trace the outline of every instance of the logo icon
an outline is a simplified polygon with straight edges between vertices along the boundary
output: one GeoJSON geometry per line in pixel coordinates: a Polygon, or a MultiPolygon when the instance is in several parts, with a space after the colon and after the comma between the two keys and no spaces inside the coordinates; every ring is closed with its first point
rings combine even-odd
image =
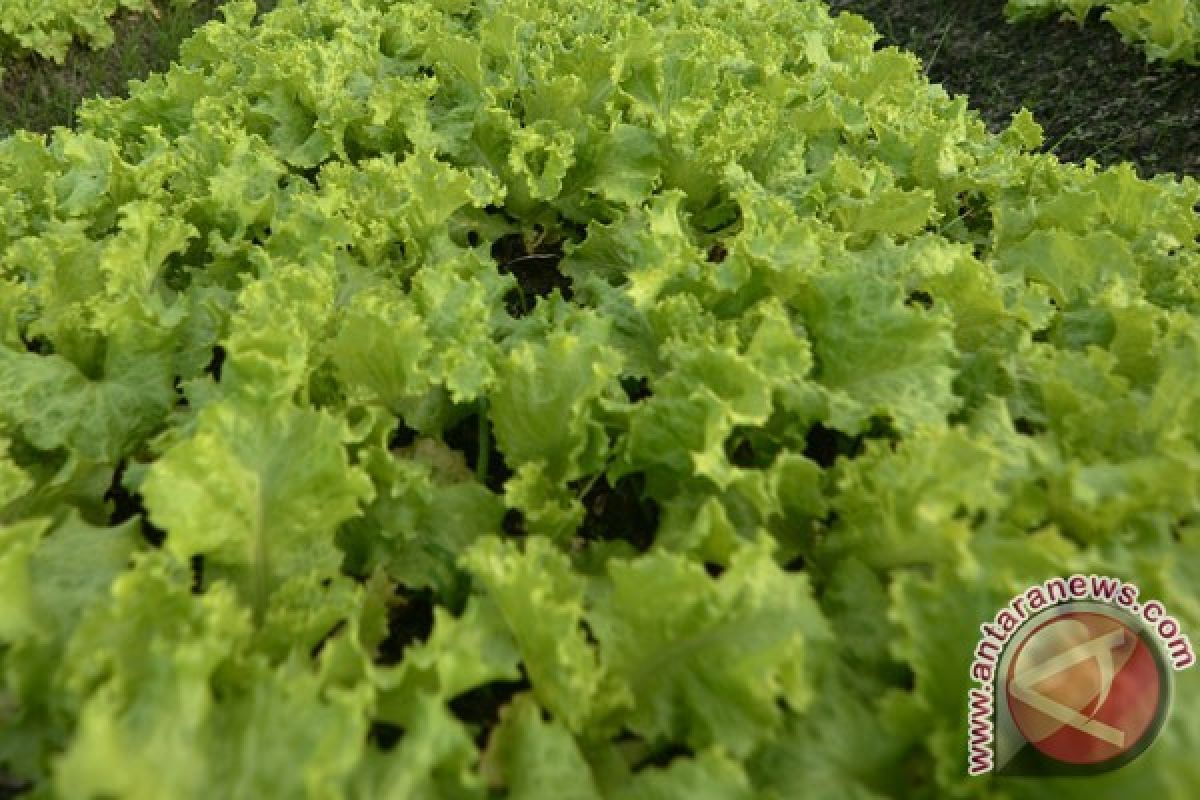
{"type": "Polygon", "coordinates": [[[1161,730],[1170,703],[1171,671],[1162,650],[1135,617],[1111,605],[1089,602],[1070,602],[1041,613],[1015,633],[1001,658],[996,683],[996,771],[1002,774],[1049,775],[1094,774],[1122,767],[1147,749],[1161,730]]]}

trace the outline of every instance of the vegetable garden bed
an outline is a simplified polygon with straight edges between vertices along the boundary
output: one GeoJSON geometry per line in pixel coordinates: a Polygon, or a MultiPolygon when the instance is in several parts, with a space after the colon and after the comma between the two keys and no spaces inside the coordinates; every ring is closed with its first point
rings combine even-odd
{"type": "Polygon", "coordinates": [[[488,0],[285,0],[269,14],[237,1],[183,44],[179,62],[117,97],[84,102],[75,127],[0,140],[0,766],[5,792],[34,798],[693,798],[1191,798],[1200,781],[1196,671],[1178,674],[1172,715],[1152,749],[1123,769],[1087,779],[1012,780],[966,776],[967,696],[979,626],[1022,589],[1056,575],[1118,574],[1168,605],[1185,630],[1200,622],[1200,184],[1191,177],[1059,162],[1034,116],[1022,109],[994,128],[861,19],[816,2],[488,0]]]}

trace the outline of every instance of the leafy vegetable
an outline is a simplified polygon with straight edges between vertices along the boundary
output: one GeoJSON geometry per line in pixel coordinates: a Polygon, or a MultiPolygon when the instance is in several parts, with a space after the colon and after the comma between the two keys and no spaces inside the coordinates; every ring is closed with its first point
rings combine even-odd
{"type": "MultiPolygon", "coordinates": [[[[927,82],[915,57],[887,47],[864,21],[814,2],[486,0],[286,0],[260,19],[252,2],[233,2],[183,46],[182,62],[134,87],[129,98],[86,102],[78,129],[0,141],[0,771],[38,797],[591,798],[1024,798],[1048,789],[965,776],[967,669],[980,623],[1027,584],[1072,571],[1116,573],[1171,606],[1185,630],[1200,624],[1196,546],[1200,527],[1200,184],[1037,154],[1042,129],[1025,111],[997,136],[958,98],[927,82]]],[[[1194,796],[1200,689],[1185,673],[1163,738],[1124,770],[1051,788],[1061,797],[1194,796]]]]}
{"type": "MultiPolygon", "coordinates": [[[[150,0],[49,0],[34,2],[22,0],[1,0],[0,5],[0,57],[12,52],[21,54],[33,52],[62,64],[68,48],[74,39],[84,41],[95,50],[112,46],[115,34],[107,21],[119,11],[158,13],[150,0]]],[[[170,0],[175,5],[190,5],[193,0],[170,0]]]]}
{"type": "Polygon", "coordinates": [[[1047,16],[1056,12],[1082,23],[1091,11],[1098,8],[1104,9],[1101,17],[1119,31],[1124,41],[1142,48],[1150,61],[1179,62],[1200,66],[1200,4],[1195,0],[1126,0],[1120,3],[1107,0],[1008,0],[1005,10],[1010,19],[1017,20],[1047,16]]]}

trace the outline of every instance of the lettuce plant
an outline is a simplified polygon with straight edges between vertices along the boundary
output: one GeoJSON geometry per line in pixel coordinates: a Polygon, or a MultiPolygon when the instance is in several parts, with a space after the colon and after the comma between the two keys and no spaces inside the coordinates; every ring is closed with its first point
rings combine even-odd
{"type": "MultiPolygon", "coordinates": [[[[9,55],[23,56],[32,53],[62,63],[72,42],[78,40],[95,49],[107,48],[114,43],[114,33],[109,20],[120,11],[158,13],[151,0],[24,0],[0,0],[0,59],[6,60],[9,55]]],[[[169,0],[176,6],[190,5],[193,0],[169,0]]],[[[0,75],[3,75],[3,62],[0,60],[0,75]]]]}
{"type": "Polygon", "coordinates": [[[1015,21],[1049,16],[1056,13],[1082,23],[1093,10],[1102,9],[1101,18],[1115,27],[1125,42],[1143,49],[1149,61],[1180,62],[1192,65],[1200,65],[1200,0],[1124,0],[1118,3],[1107,0],[1008,0],[1005,8],[1006,16],[1015,21]]]}
{"type": "Polygon", "coordinates": [[[86,102],[77,129],[0,141],[0,769],[39,798],[746,798],[1189,798],[1200,783],[1200,691],[1182,675],[1171,720],[1155,747],[1127,768],[1084,783],[1005,782],[965,777],[967,671],[981,622],[1026,585],[1077,571],[1117,574],[1167,603],[1185,627],[1200,624],[1200,243],[1200,183],[1057,162],[1028,112],[992,135],[965,101],[927,82],[914,56],[877,44],[869,24],[812,2],[725,0],[287,0],[257,22],[253,2],[234,2],[185,44],[180,62],[120,99],[86,102]]]}

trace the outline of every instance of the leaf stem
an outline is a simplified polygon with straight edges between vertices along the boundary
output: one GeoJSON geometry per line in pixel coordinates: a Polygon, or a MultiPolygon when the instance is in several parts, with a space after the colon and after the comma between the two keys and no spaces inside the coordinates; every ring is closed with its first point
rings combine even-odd
{"type": "Polygon", "coordinates": [[[480,398],[478,416],[478,452],[476,466],[476,476],[481,482],[485,482],[489,467],[490,443],[490,427],[487,416],[487,403],[486,398],[480,398]]]}

